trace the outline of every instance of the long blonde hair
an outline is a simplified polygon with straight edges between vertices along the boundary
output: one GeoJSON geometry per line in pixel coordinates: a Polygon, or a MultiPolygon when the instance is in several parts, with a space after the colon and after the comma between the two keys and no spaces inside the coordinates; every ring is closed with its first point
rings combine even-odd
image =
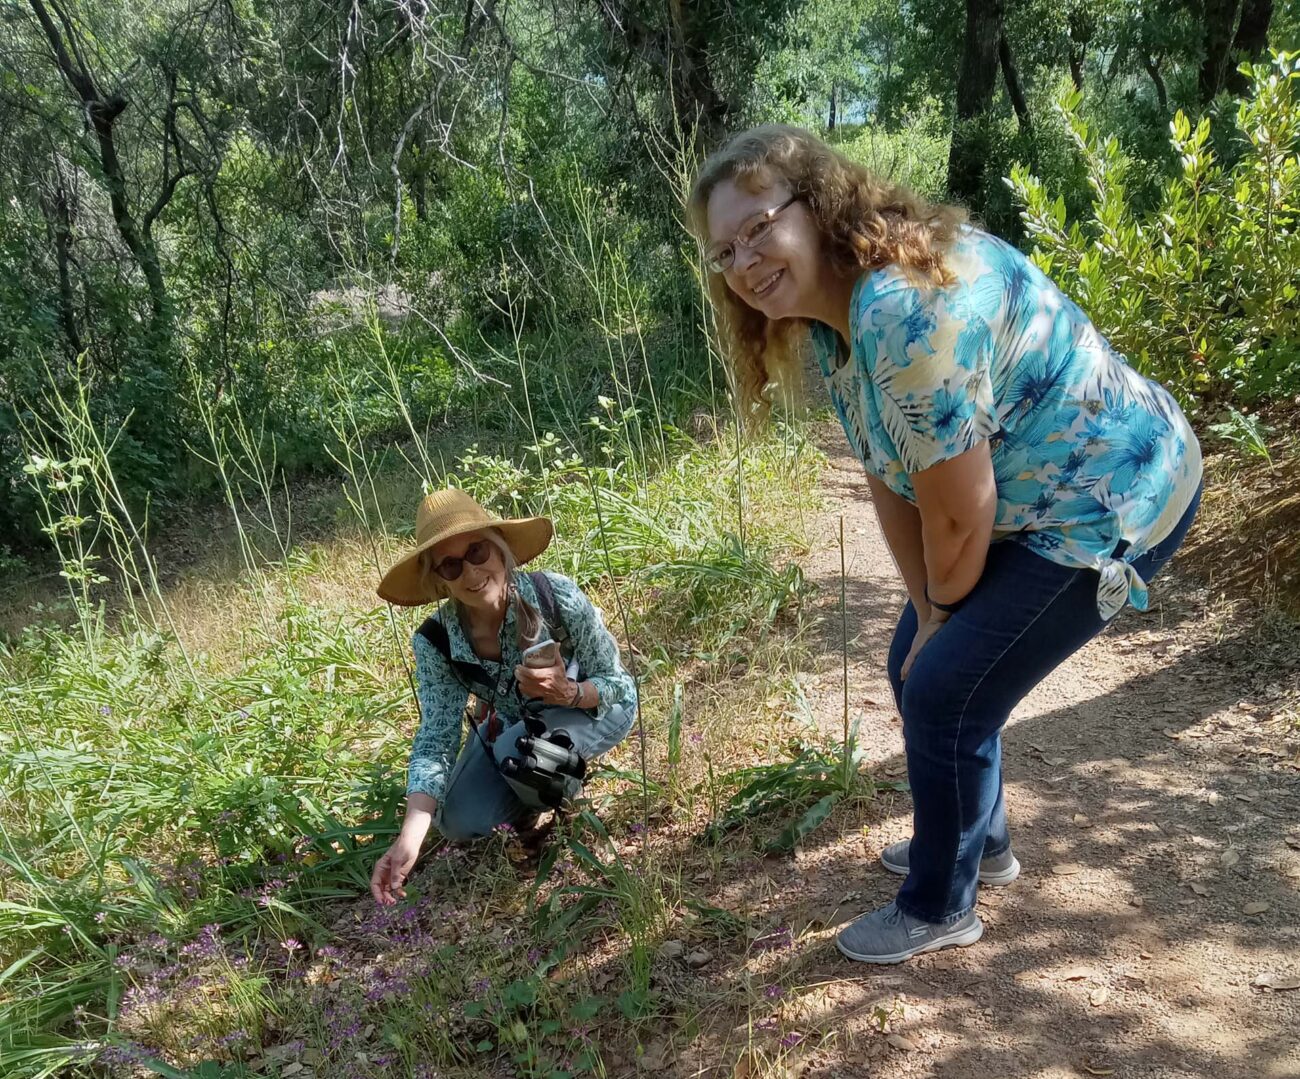
{"type": "MultiPolygon", "coordinates": [[[[516,641],[521,652],[541,640],[545,625],[539,610],[523,596],[518,584],[519,572],[513,552],[499,531],[494,528],[485,528],[484,535],[499,551],[505,568],[509,603],[513,605],[516,617],[516,641]]],[[[417,563],[422,584],[430,595],[441,597],[448,595],[444,583],[434,568],[431,549],[420,553],[417,563]]],[[[448,597],[454,612],[462,625],[466,625],[464,608],[454,598],[448,597]]]]}
{"type": "MultiPolygon", "coordinates": [[[[893,263],[915,278],[935,286],[953,283],[942,253],[968,217],[962,208],[928,202],[905,187],[885,181],[803,129],[775,124],[760,126],[734,136],[705,162],[693,185],[687,205],[691,229],[702,243],[708,244],[707,204],[714,189],[728,179],[751,193],[782,181],[811,213],[821,233],[825,250],[836,272],[846,277],[893,263]]],[[[742,411],[762,420],[770,409],[770,386],[792,391],[799,383],[799,364],[807,333],[807,319],[770,320],[731,291],[721,274],[708,274],[708,287],[742,411]]]]}

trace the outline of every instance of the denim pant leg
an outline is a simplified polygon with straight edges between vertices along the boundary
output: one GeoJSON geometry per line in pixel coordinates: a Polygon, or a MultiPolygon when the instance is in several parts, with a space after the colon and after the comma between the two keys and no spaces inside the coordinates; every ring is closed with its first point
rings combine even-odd
{"type": "MultiPolygon", "coordinates": [[[[472,729],[454,765],[442,798],[438,802],[434,823],[447,840],[460,841],[488,836],[498,825],[507,824],[516,827],[535,817],[536,811],[524,805],[488,757],[489,751],[472,729]]],[[[512,746],[514,738],[525,731],[521,723],[505,729],[497,738],[497,743],[508,737],[512,746]]]]}
{"type": "Polygon", "coordinates": [[[622,741],[629,732],[635,719],[635,710],[619,705],[613,705],[598,719],[585,710],[555,706],[543,710],[542,717],[549,731],[566,730],[572,739],[575,750],[583,757],[589,761],[607,752],[622,741]]]}
{"type": "MultiPolygon", "coordinates": [[[[917,630],[917,615],[914,607],[909,600],[898,622],[888,655],[887,672],[897,707],[901,716],[903,705],[903,683],[901,669],[917,630]]],[[[1008,822],[1005,809],[1001,756],[1001,740],[999,735],[993,748],[994,759],[990,761],[990,768],[997,773],[997,792],[990,814],[986,838],[981,857],[992,857],[1002,854],[1011,846],[1008,822]]]]}
{"type": "MultiPolygon", "coordinates": [[[[1003,847],[1006,826],[1001,794],[1000,733],[1013,708],[1033,686],[1105,627],[1096,609],[1097,573],[1056,565],[1017,543],[1003,542],[991,546],[984,575],[961,608],[922,650],[899,694],[914,807],[914,831],[909,854],[910,871],[896,902],[907,914],[933,922],[955,922],[973,906],[980,858],[1003,847]]],[[[1153,580],[1180,544],[1196,513],[1199,495],[1170,536],[1133,563],[1144,580],[1153,580]]],[[[901,622],[915,623],[915,612],[905,612],[901,622]]],[[[900,623],[899,636],[911,637],[900,623]]]]}

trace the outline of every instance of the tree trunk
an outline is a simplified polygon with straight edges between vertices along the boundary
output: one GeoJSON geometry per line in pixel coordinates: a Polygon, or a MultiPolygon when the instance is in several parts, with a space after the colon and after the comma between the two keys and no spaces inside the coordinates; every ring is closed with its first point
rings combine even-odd
{"type": "MultiPolygon", "coordinates": [[[[1268,45],[1268,37],[1274,5],[1272,0],[1245,0],[1237,32],[1233,44],[1234,51],[1256,62],[1264,55],[1268,45]]],[[[1238,98],[1250,93],[1250,81],[1237,70],[1235,65],[1229,65],[1225,81],[1226,88],[1238,98]]]]}
{"type": "Polygon", "coordinates": [[[56,157],[54,165],[54,191],[49,199],[42,194],[41,201],[50,228],[55,250],[55,257],[58,280],[59,314],[70,356],[74,358],[85,351],[77,324],[75,294],[70,274],[72,235],[70,202],[62,170],[56,157]]]}
{"type": "Polygon", "coordinates": [[[1078,91],[1082,91],[1084,84],[1084,72],[1085,50],[1082,46],[1072,46],[1069,53],[1069,65],[1073,87],[1078,91]]]}
{"type": "Polygon", "coordinates": [[[836,94],[837,88],[833,80],[831,87],[828,123],[827,128],[828,132],[835,130],[837,119],[837,98],[836,94]]]}
{"type": "Polygon", "coordinates": [[[683,132],[693,131],[706,148],[715,146],[725,134],[730,108],[716,87],[709,63],[707,44],[699,24],[699,5],[678,0],[669,0],[670,25],[669,70],[674,111],[683,132]]]}
{"type": "Polygon", "coordinates": [[[1096,16],[1086,3],[1074,3],[1067,14],[1067,22],[1069,46],[1068,51],[1068,60],[1073,84],[1076,91],[1082,91],[1084,85],[1086,52],[1096,32],[1096,16]]]}
{"type": "Polygon", "coordinates": [[[999,71],[998,52],[1003,30],[1004,0],[966,0],[966,28],[957,86],[956,115],[948,168],[948,192],[953,199],[969,204],[980,195],[985,165],[984,141],[979,130],[979,124],[992,102],[999,71]]]}
{"type": "Polygon", "coordinates": [[[1159,68],[1159,62],[1143,52],[1142,57],[1143,65],[1153,82],[1161,111],[1167,114],[1168,110],[1168,99],[1167,90],[1159,68]]]}
{"type": "Polygon", "coordinates": [[[1029,137],[1033,135],[1032,121],[1027,101],[1007,38],[1003,33],[999,43],[999,59],[1008,94],[1017,117],[1019,128],[1022,134],[1029,137]]]}
{"type": "Polygon", "coordinates": [[[1201,66],[1198,83],[1200,100],[1203,105],[1208,105],[1224,86],[1232,53],[1232,47],[1245,0],[1204,0],[1203,23],[1204,58],[1201,66]]]}
{"type": "MultiPolygon", "coordinates": [[[[126,180],[115,142],[114,124],[129,102],[119,95],[104,97],[85,63],[80,47],[69,29],[66,42],[42,0],[28,0],[50,44],[52,59],[77,97],[95,136],[99,169],[109,195],[111,211],[120,236],[144,275],[150,296],[153,317],[150,329],[159,341],[165,334],[170,310],[166,287],[156,249],[150,234],[151,221],[166,203],[183,171],[165,180],[164,190],[142,229],[132,212],[128,198],[126,180]]],[[[70,28],[71,22],[55,4],[55,8],[65,28],[70,28]]],[[[170,114],[174,122],[174,109],[170,114]]]]}

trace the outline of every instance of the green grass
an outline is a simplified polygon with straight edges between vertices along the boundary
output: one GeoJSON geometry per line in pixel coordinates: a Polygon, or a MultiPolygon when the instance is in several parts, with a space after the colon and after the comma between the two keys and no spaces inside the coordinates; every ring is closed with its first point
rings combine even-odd
{"type": "MultiPolygon", "coordinates": [[[[682,849],[646,844],[645,824],[671,817],[691,818],[725,803],[751,744],[714,755],[722,775],[683,750],[683,727],[696,730],[694,692],[726,683],[737,658],[756,663],[731,722],[787,670],[789,635],[806,590],[795,564],[821,458],[793,427],[743,447],[698,444],[669,431],[671,462],[651,475],[537,446],[522,462],[473,451],[452,476],[503,511],[548,510],[561,537],[544,559],[591,588],[612,622],[623,604],[642,681],[647,769],[634,736],[590,790],[599,813],[575,820],[545,883],[530,892],[492,852],[437,854],[416,898],[394,916],[375,912],[365,897],[370,866],[395,828],[415,710],[404,666],[411,616],[394,626],[386,610],[336,608],[306,599],[316,576],[372,577],[368,565],[331,566],[332,557],[354,557],[373,521],[362,509],[351,541],[298,550],[269,565],[248,545],[243,573],[225,587],[230,606],[209,610],[201,648],[172,632],[168,592],[148,573],[99,583],[67,578],[81,615],[68,625],[35,624],[0,648],[0,864],[0,969],[0,1070],[19,1077],[55,1073],[73,1061],[122,1070],[143,1059],[199,1075],[251,1061],[291,1032],[323,1074],[343,1074],[337,1031],[361,1023],[347,1043],[379,1058],[475,1071],[487,1060],[512,1059],[524,1074],[601,1073],[602,1038],[634,1047],[639,1023],[684,1005],[651,992],[653,954],[690,897],[681,879],[682,849]],[[122,579],[135,595],[109,625],[94,596],[122,579]],[[449,937],[431,924],[469,897],[478,914],[449,937]],[[603,971],[571,947],[577,938],[609,954],[603,971]],[[376,989],[399,970],[402,988],[376,989]]],[[[398,474],[356,472],[355,501],[373,510],[398,474]]],[[[72,494],[92,498],[99,462],[72,494]]],[[[67,490],[48,491],[53,516],[67,490]]]]}

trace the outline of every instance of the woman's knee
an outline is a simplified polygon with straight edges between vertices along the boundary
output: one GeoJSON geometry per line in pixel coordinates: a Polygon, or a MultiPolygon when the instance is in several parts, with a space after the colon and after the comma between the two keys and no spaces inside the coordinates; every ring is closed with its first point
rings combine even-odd
{"type": "Polygon", "coordinates": [[[549,731],[564,730],[568,732],[578,752],[585,758],[594,758],[607,752],[622,741],[628,734],[635,719],[635,710],[618,703],[609,707],[599,719],[594,718],[589,712],[561,707],[548,709],[543,715],[549,731]]]}
{"type": "Polygon", "coordinates": [[[964,703],[962,689],[944,668],[938,665],[917,662],[914,666],[907,679],[902,681],[899,702],[905,738],[909,743],[926,739],[936,731],[942,730],[959,720],[964,703]]]}
{"type": "Polygon", "coordinates": [[[437,829],[447,841],[461,842],[486,837],[499,825],[506,822],[499,812],[492,812],[490,807],[477,803],[473,798],[461,796],[444,801],[436,822],[437,829]]]}

